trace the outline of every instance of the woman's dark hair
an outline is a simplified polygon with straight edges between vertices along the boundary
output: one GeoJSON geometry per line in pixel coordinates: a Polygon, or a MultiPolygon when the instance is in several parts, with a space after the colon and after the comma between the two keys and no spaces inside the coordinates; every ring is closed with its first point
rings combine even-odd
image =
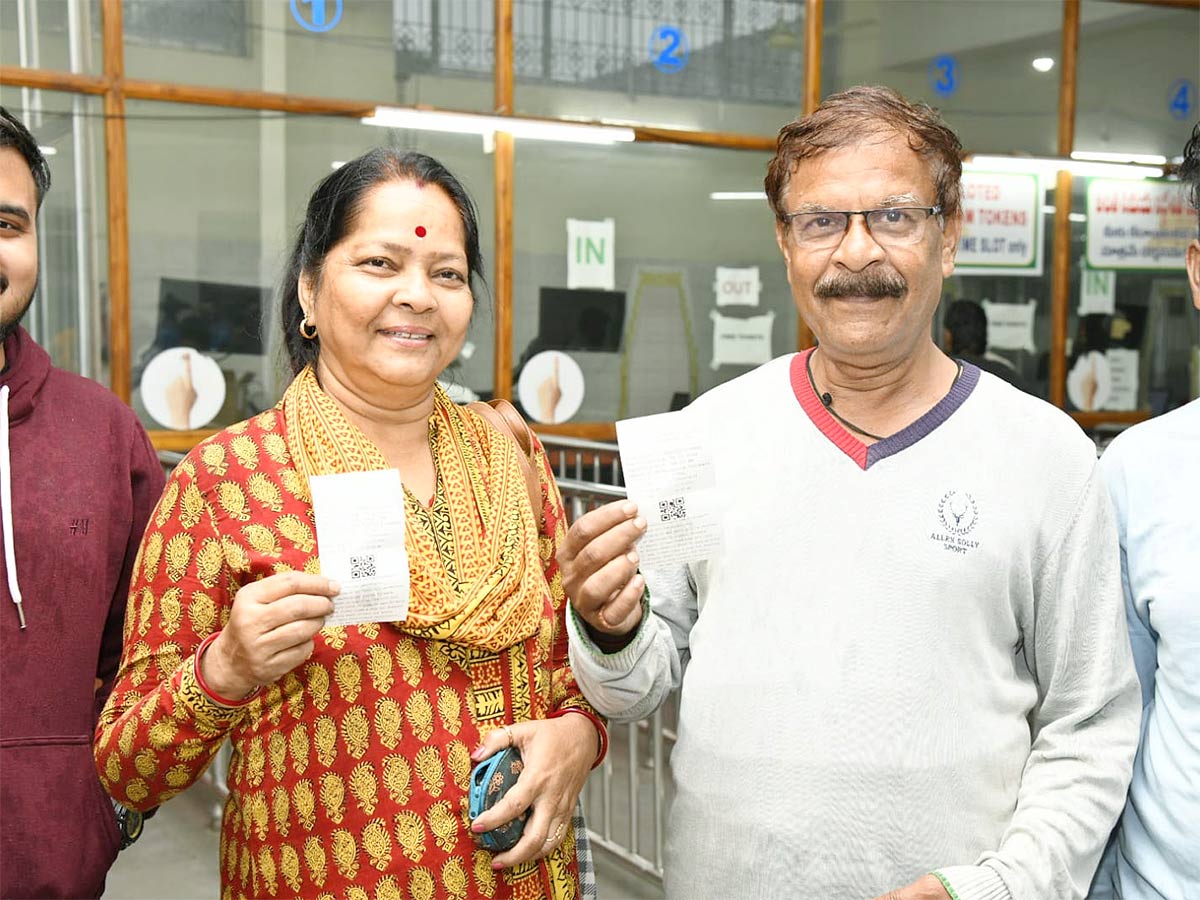
{"type": "Polygon", "coordinates": [[[469,275],[473,294],[476,283],[484,284],[476,209],[468,193],[458,179],[436,160],[422,153],[384,148],[377,148],[337,168],[317,185],[308,203],[304,222],[299,230],[285,270],[281,287],[281,320],[289,361],[294,375],[316,361],[319,354],[320,335],[310,341],[302,337],[298,330],[305,315],[299,300],[300,279],[307,278],[313,284],[319,284],[325,260],[329,252],[351,229],[368,193],[377,186],[400,179],[434,185],[445,192],[458,210],[463,226],[469,275]]]}

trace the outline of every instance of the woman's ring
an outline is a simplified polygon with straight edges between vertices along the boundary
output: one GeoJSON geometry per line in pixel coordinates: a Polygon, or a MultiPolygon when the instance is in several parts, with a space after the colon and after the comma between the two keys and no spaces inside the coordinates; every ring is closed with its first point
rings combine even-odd
{"type": "Polygon", "coordinates": [[[514,740],[513,735],[511,729],[509,725],[505,724],[502,727],[506,734],[508,739],[508,748],[512,748],[514,745],[514,740]]]}
{"type": "Polygon", "coordinates": [[[552,836],[548,837],[545,842],[546,844],[557,843],[562,837],[565,825],[564,823],[560,823],[552,836]]]}

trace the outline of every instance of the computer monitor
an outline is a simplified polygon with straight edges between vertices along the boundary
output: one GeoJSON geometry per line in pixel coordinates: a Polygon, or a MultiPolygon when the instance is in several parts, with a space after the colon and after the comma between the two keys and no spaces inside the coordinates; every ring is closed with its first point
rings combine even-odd
{"type": "Polygon", "coordinates": [[[539,295],[539,317],[537,345],[541,348],[567,351],[578,350],[605,352],[620,352],[625,316],[625,292],[588,289],[569,289],[554,287],[541,287],[539,295]]]}
{"type": "Polygon", "coordinates": [[[237,285],[171,278],[161,278],[160,283],[158,313],[154,344],[159,350],[183,345],[204,352],[218,354],[261,354],[263,350],[261,330],[262,312],[271,295],[270,289],[249,285],[237,285]]]}

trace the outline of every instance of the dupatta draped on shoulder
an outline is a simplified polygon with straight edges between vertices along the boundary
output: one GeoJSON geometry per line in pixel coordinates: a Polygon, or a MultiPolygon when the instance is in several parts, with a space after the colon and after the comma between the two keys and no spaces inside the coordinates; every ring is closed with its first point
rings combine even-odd
{"type": "MultiPolygon", "coordinates": [[[[430,444],[449,513],[442,524],[452,532],[441,553],[432,536],[406,516],[406,547],[410,563],[411,587],[408,619],[394,625],[413,636],[463,644],[498,652],[537,633],[548,592],[539,556],[538,532],[514,442],[486,425],[478,416],[455,405],[441,387],[435,385],[430,444]],[[454,555],[452,572],[442,553],[448,545],[454,555]]],[[[288,448],[298,472],[306,477],[391,468],[377,446],[347,418],[335,401],[321,389],[312,367],[306,367],[288,387],[281,404],[286,423],[288,448]]]]}

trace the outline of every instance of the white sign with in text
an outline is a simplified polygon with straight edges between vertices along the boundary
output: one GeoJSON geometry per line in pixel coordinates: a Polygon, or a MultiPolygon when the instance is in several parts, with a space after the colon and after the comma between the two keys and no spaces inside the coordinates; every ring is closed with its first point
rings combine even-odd
{"type": "Polygon", "coordinates": [[[1092,269],[1083,267],[1080,274],[1080,301],[1077,314],[1081,316],[1093,314],[1112,315],[1115,311],[1115,271],[1092,269]]]}
{"type": "Polygon", "coordinates": [[[568,268],[567,289],[592,288],[610,291],[614,289],[615,275],[615,223],[612,218],[596,221],[567,219],[568,245],[568,268]]]}

